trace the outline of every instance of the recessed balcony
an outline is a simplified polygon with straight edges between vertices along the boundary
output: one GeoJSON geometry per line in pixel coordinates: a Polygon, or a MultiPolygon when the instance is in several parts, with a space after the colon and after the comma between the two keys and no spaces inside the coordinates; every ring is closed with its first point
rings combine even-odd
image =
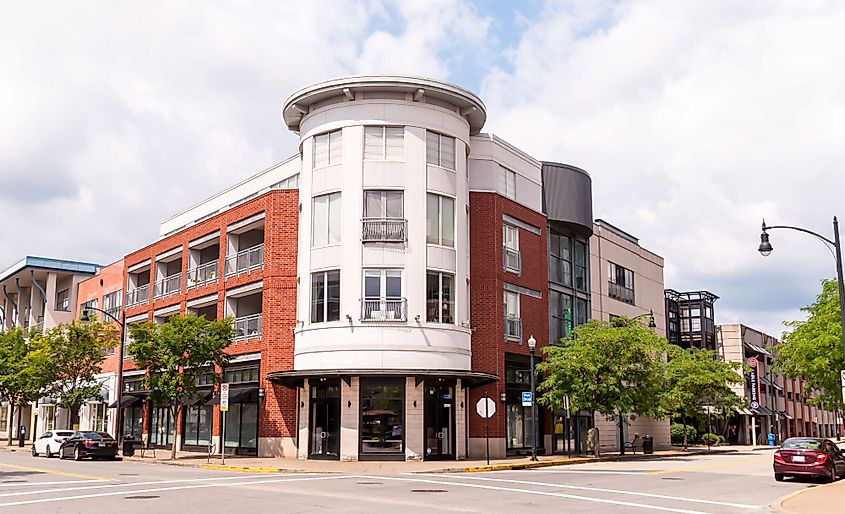
{"type": "Polygon", "coordinates": [[[261,337],[262,331],[262,313],[250,315],[236,318],[234,321],[234,330],[235,334],[233,340],[238,341],[261,337]]]}
{"type": "Polygon", "coordinates": [[[126,306],[127,308],[146,303],[149,301],[149,284],[145,284],[136,288],[127,290],[126,295],[126,306]]]}
{"type": "Polygon", "coordinates": [[[227,258],[225,264],[225,273],[227,277],[249,272],[256,269],[262,268],[264,263],[264,243],[237,252],[237,254],[227,258]]]}
{"type": "Polygon", "coordinates": [[[214,260],[189,269],[188,268],[186,280],[186,288],[189,289],[203,286],[216,281],[217,280],[218,266],[218,260],[214,260]]]}
{"type": "Polygon", "coordinates": [[[156,282],[154,292],[154,298],[161,298],[181,293],[181,273],[177,273],[167,277],[156,282]]]}

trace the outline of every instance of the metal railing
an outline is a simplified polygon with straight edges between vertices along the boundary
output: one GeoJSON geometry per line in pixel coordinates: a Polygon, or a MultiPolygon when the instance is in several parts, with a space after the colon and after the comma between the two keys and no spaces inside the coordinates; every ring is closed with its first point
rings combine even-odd
{"type": "Polygon", "coordinates": [[[240,251],[235,255],[226,259],[225,264],[225,276],[230,276],[251,271],[258,268],[263,267],[264,259],[264,243],[259,245],[240,251]]]}
{"type": "Polygon", "coordinates": [[[262,333],[262,313],[236,318],[234,322],[234,331],[235,333],[234,340],[243,340],[258,337],[260,337],[262,333]]]}
{"type": "Polygon", "coordinates": [[[634,304],[634,288],[629,288],[612,282],[608,282],[608,297],[621,301],[625,303],[634,304]]]}
{"type": "Polygon", "coordinates": [[[361,299],[361,321],[407,321],[407,300],[404,298],[388,297],[366,297],[361,299]]]}
{"type": "Polygon", "coordinates": [[[521,253],[517,250],[512,249],[505,246],[503,248],[503,266],[505,271],[512,271],[520,274],[521,268],[521,253]]]}
{"type": "Polygon", "coordinates": [[[362,242],[403,242],[407,241],[407,221],[403,218],[362,218],[362,242]]]}
{"type": "Polygon", "coordinates": [[[202,264],[187,271],[186,282],[186,288],[198,287],[216,281],[218,269],[218,260],[215,260],[202,264]]]}
{"type": "Polygon", "coordinates": [[[506,339],[522,339],[522,322],[521,318],[510,315],[506,315],[504,321],[504,334],[506,339]]]}
{"type": "Polygon", "coordinates": [[[158,298],[171,295],[176,294],[181,292],[181,273],[177,273],[156,282],[154,292],[154,298],[158,298]]]}
{"type": "Polygon", "coordinates": [[[132,290],[128,290],[126,293],[126,307],[130,307],[136,305],[146,303],[149,301],[149,284],[145,284],[132,290]]]}

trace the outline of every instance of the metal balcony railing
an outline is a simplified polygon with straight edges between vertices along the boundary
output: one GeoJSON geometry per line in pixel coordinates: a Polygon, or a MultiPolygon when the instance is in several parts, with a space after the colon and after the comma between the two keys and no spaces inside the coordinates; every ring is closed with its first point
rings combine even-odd
{"type": "Polygon", "coordinates": [[[234,331],[235,333],[234,340],[244,340],[261,336],[262,332],[262,313],[236,318],[234,322],[234,331]]]}
{"type": "Polygon", "coordinates": [[[367,297],[361,299],[361,321],[407,321],[407,300],[404,298],[390,297],[367,297]]]}
{"type": "Polygon", "coordinates": [[[362,242],[403,242],[407,241],[407,220],[400,218],[362,218],[362,242]]]}
{"type": "Polygon", "coordinates": [[[521,318],[514,316],[510,315],[506,315],[504,321],[504,334],[506,339],[517,339],[521,340],[522,336],[522,322],[521,318]]]}
{"type": "Polygon", "coordinates": [[[126,306],[129,307],[149,302],[149,284],[145,284],[132,290],[128,290],[126,293],[126,306]]]}
{"type": "Polygon", "coordinates": [[[625,303],[634,304],[634,289],[625,287],[625,286],[612,282],[608,282],[608,297],[621,301],[625,303]]]}
{"type": "Polygon", "coordinates": [[[207,284],[216,281],[218,270],[218,259],[207,263],[202,264],[187,271],[186,288],[199,287],[207,284]]]}
{"type": "Polygon", "coordinates": [[[263,267],[264,259],[264,243],[259,245],[240,251],[235,255],[227,258],[225,262],[225,276],[230,276],[251,271],[255,269],[263,267]]]}
{"type": "Polygon", "coordinates": [[[158,298],[180,293],[181,291],[181,273],[177,273],[156,282],[154,292],[154,298],[158,298]]]}
{"type": "Polygon", "coordinates": [[[503,248],[503,266],[505,271],[511,271],[516,273],[520,273],[521,269],[521,253],[517,250],[512,249],[505,246],[503,248]]]}

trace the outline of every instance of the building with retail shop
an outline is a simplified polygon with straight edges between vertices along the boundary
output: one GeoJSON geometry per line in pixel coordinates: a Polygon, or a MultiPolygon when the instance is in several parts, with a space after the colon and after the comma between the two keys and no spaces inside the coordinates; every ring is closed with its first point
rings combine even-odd
{"type": "MultiPolygon", "coordinates": [[[[191,312],[213,320],[232,316],[236,333],[224,379],[232,387],[223,443],[219,399],[207,377],[196,376],[206,395],[184,407],[177,419],[149,401],[129,354],[124,361],[124,398],[108,410],[122,409],[122,432],[161,447],[206,451],[209,445],[232,453],[317,459],[362,460],[460,459],[484,456],[486,425],[475,412],[475,403],[485,395],[495,400],[498,408],[490,421],[491,457],[530,452],[533,421],[520,396],[528,389],[528,338],[534,335],[539,351],[594,315],[663,312],[646,294],[618,309],[596,310],[592,295],[613,295],[603,270],[607,263],[593,255],[594,231],[610,231],[592,220],[591,176],[574,166],[542,162],[483,130],[486,108],[475,94],[444,82],[409,77],[370,76],[345,78],[312,85],[289,96],[282,109],[283,122],[299,136],[299,153],[161,222],[159,240],[130,254],[80,285],[77,309],[87,302],[115,305],[112,295],[120,295],[127,325],[143,322],[165,323],[172,315],[191,312]]],[[[594,423],[578,414],[540,409],[536,425],[541,453],[576,451],[577,434],[594,423]]],[[[629,269],[642,270],[637,258],[649,261],[640,273],[662,284],[662,259],[634,245],[624,256],[629,269]]],[[[114,372],[115,358],[106,364],[114,372]]]]}

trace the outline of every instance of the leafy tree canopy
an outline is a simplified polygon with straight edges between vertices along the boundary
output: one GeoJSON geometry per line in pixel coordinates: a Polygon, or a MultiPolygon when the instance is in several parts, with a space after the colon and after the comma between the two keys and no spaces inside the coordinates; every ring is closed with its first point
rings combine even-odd
{"type": "MultiPolygon", "coordinates": [[[[43,362],[30,337],[20,328],[0,333],[0,397],[19,409],[21,405],[34,401],[41,397],[48,382],[48,378],[43,369],[43,362]]],[[[8,444],[12,444],[11,434],[13,422],[8,422],[8,444]]]]}
{"type": "Polygon", "coordinates": [[[776,370],[791,378],[804,378],[805,391],[816,393],[809,401],[816,406],[823,403],[829,408],[843,408],[839,371],[845,368],[845,358],[843,354],[838,287],[836,280],[823,280],[822,289],[814,303],[801,309],[808,315],[807,319],[788,322],[784,323],[790,330],[783,335],[783,343],[775,347],[776,351],[774,365],[776,370]]]}

